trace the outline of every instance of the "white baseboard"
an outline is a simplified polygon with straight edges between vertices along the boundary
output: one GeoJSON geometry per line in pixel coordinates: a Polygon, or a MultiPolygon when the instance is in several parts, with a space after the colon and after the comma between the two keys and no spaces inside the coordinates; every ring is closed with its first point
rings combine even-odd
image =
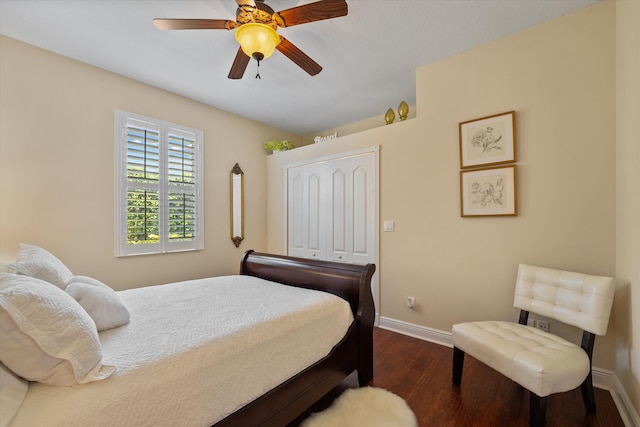
{"type": "MultiPolygon", "coordinates": [[[[593,382],[595,387],[609,391],[624,423],[626,427],[640,427],[640,418],[624,388],[614,372],[596,367],[592,368],[593,382]]],[[[443,331],[381,316],[379,316],[376,323],[380,328],[392,331],[448,347],[453,347],[451,334],[450,331],[443,331]]]]}
{"type": "Polygon", "coordinates": [[[447,331],[443,331],[418,325],[381,316],[379,318],[378,327],[389,330],[431,342],[453,348],[451,333],[447,331]]]}
{"type": "MultiPolygon", "coordinates": [[[[640,427],[640,417],[636,411],[631,401],[618,377],[612,371],[604,371],[608,373],[609,382],[613,386],[608,389],[610,392],[622,419],[626,427],[640,427]]],[[[595,383],[595,372],[597,368],[593,368],[594,379],[595,383]]]]}

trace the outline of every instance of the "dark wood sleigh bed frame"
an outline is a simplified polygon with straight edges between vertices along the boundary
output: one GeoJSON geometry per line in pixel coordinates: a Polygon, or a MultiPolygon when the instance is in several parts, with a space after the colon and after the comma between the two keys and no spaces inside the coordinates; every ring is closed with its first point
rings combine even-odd
{"type": "Polygon", "coordinates": [[[349,302],[354,316],[354,321],[344,338],[337,344],[327,356],[217,423],[214,427],[241,427],[263,426],[284,427],[299,416],[357,369],[359,385],[364,386],[373,379],[373,326],[375,318],[375,312],[370,283],[375,270],[375,264],[358,265],[290,257],[256,252],[248,250],[241,261],[240,274],[253,276],[288,285],[324,291],[337,295],[349,302]]]}

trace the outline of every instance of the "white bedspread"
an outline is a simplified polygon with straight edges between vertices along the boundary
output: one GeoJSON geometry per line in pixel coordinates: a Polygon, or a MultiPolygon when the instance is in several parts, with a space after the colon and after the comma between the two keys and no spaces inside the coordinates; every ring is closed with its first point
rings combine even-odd
{"type": "Polygon", "coordinates": [[[31,382],[28,394],[11,426],[204,426],[213,424],[323,357],[342,339],[353,319],[348,303],[331,294],[286,286],[247,276],[226,276],[123,291],[118,293],[131,313],[131,321],[127,325],[100,333],[105,363],[116,366],[116,372],[106,380],[69,387],[54,387],[31,382]]]}

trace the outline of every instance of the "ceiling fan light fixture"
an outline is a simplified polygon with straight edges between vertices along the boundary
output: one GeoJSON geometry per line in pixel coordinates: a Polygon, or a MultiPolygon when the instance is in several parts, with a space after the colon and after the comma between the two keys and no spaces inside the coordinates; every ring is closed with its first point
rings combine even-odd
{"type": "Polygon", "coordinates": [[[248,57],[263,57],[259,59],[265,59],[272,55],[276,47],[280,42],[280,37],[274,29],[266,24],[256,23],[247,23],[240,26],[236,29],[235,36],[243,51],[248,57]]]}

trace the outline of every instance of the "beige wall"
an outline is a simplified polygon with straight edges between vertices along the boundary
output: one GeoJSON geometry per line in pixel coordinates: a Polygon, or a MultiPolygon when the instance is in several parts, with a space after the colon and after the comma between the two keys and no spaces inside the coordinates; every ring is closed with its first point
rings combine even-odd
{"type": "Polygon", "coordinates": [[[618,1],[616,9],[616,33],[617,59],[616,64],[617,100],[616,104],[617,118],[617,169],[617,201],[616,234],[617,238],[616,253],[616,275],[621,284],[616,300],[616,315],[614,319],[616,362],[616,374],[622,383],[638,414],[640,411],[640,219],[640,78],[640,25],[640,1],[618,1]]]}
{"type": "Polygon", "coordinates": [[[0,36],[0,262],[12,262],[19,241],[42,245],[58,255],[75,273],[95,276],[119,289],[210,275],[235,273],[241,253],[250,248],[285,253],[285,165],[310,158],[377,145],[381,146],[381,220],[396,220],[396,232],[380,234],[381,315],[447,332],[454,322],[483,318],[515,318],[511,305],[516,263],[527,262],[600,274],[616,275],[620,281],[609,334],[597,340],[595,366],[615,371],[636,409],[640,413],[640,315],[631,308],[640,306],[640,195],[638,127],[638,28],[639,1],[607,2],[422,68],[417,71],[417,117],[388,126],[372,127],[375,117],[353,134],[354,125],[339,129],[340,139],[266,157],[261,143],[269,139],[291,139],[299,145],[310,141],[0,36]],[[113,113],[117,108],[205,130],[205,175],[206,249],[200,252],[116,259],[113,255],[113,113]],[[513,109],[517,110],[519,216],[514,218],[459,218],[458,122],[513,109]],[[246,174],[246,240],[238,250],[229,242],[229,169],[239,161],[246,174]],[[414,312],[403,307],[408,295],[418,298],[414,312]]]}
{"type": "MultiPolygon", "coordinates": [[[[381,220],[395,220],[395,233],[380,232],[380,258],[381,316],[444,331],[457,322],[481,319],[516,319],[518,314],[512,307],[514,282],[518,262],[604,275],[615,275],[615,184],[615,8],[612,3],[602,4],[417,69],[417,118],[349,135],[330,142],[305,147],[268,158],[269,200],[269,250],[284,252],[284,180],[286,163],[380,144],[381,220]],[[459,168],[458,123],[463,121],[516,109],[519,213],[518,217],[461,218],[459,208],[459,168]],[[415,296],[418,306],[414,311],[404,307],[407,296],[415,296]]],[[[594,363],[598,368],[615,369],[614,332],[597,340],[594,363]]],[[[577,333],[552,323],[551,330],[573,338],[577,333]]]]}
{"type": "Polygon", "coordinates": [[[242,253],[249,248],[264,250],[266,246],[266,215],[265,152],[261,145],[268,139],[300,139],[295,136],[93,67],[2,37],[0,47],[0,259],[4,263],[14,261],[19,241],[41,245],[59,257],[74,273],[93,276],[119,289],[213,275],[237,272],[242,253]],[[199,252],[119,258],[114,258],[114,109],[120,109],[204,130],[205,204],[205,249],[199,252]],[[239,162],[245,173],[246,203],[246,239],[238,250],[229,239],[229,173],[235,162],[239,162]]]}

